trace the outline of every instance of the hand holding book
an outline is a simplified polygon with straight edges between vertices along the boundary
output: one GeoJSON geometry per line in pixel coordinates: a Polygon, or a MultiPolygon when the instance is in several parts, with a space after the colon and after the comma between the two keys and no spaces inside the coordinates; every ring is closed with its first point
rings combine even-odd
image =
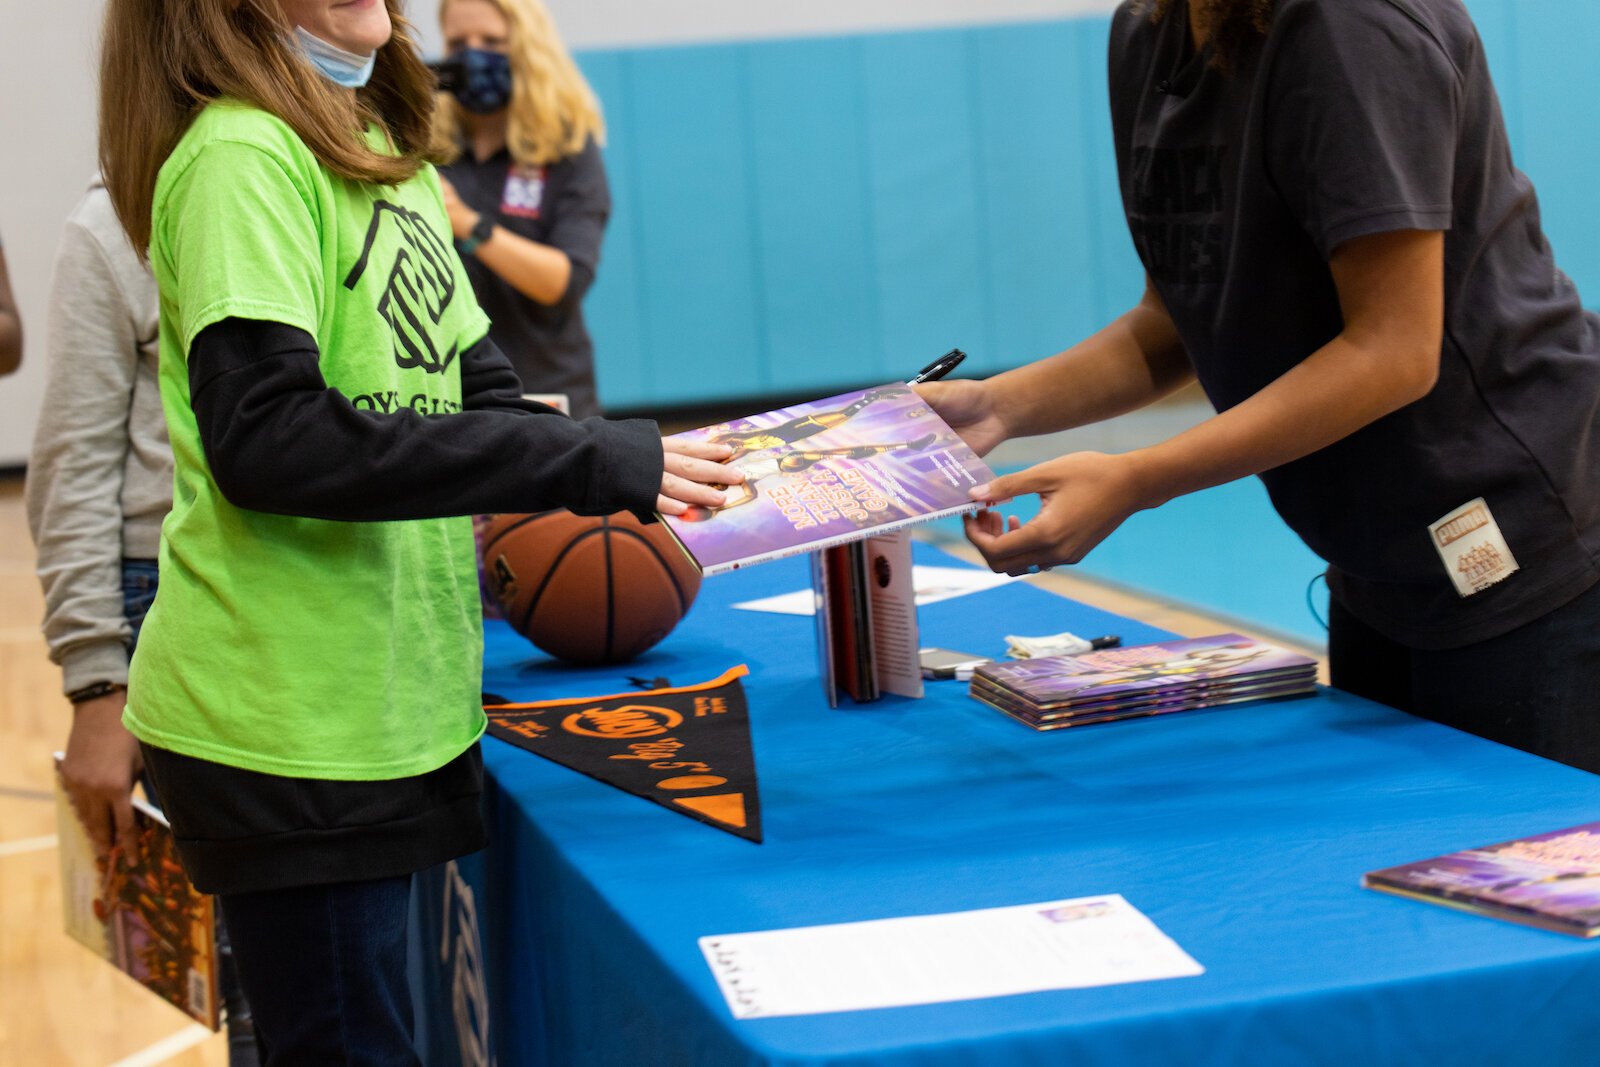
{"type": "Polygon", "coordinates": [[[916,382],[913,387],[921,399],[981,458],[1010,436],[991,393],[982,382],[970,380],[916,382]]]}
{"type": "Polygon", "coordinates": [[[724,487],[743,484],[746,476],[740,469],[724,462],[734,455],[734,450],[726,444],[671,437],[663,439],[664,469],[656,510],[664,515],[682,515],[693,505],[715,508],[727,504],[728,495],[724,487]]]}
{"type": "Polygon", "coordinates": [[[988,510],[966,520],[966,534],[993,570],[1013,575],[1033,573],[1057,564],[1077,563],[1136,511],[1149,506],[1130,456],[1078,451],[972,488],[972,496],[986,503],[1037,493],[1042,503],[1038,515],[1024,524],[988,510]]]}
{"type": "MultiPolygon", "coordinates": [[[[991,508],[998,502],[1036,493],[1041,499],[1041,512],[1026,524],[988,509],[965,519],[965,533],[993,570],[1013,575],[1038,572],[1057,564],[1078,562],[1134,512],[1148,506],[1129,457],[1085,452],[1070,454],[972,488],[971,498],[991,508]]],[[[914,385],[919,395],[980,457],[1014,435],[998,392],[985,382],[958,380],[914,385]]]]}
{"type": "Polygon", "coordinates": [[[61,784],[91,841],[96,855],[103,858],[117,845],[127,855],[137,852],[132,790],[142,770],[142,758],[137,740],[122,726],[121,718],[126,701],[126,690],[119,688],[100,696],[76,704],[65,754],[59,765],[61,784]]]}

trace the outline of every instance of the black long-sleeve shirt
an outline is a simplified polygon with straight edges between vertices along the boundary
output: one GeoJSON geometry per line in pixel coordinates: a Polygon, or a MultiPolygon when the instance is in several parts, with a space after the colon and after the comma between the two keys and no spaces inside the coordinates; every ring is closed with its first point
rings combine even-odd
{"type": "Polygon", "coordinates": [[[658,427],[649,420],[571,419],[550,407],[521,399],[521,384],[509,361],[487,337],[459,356],[464,411],[428,416],[406,408],[385,412],[360,409],[321,378],[316,341],[301,329],[275,322],[229,318],[204,329],[192,343],[189,361],[190,398],[213,477],[230,503],[253,510],[334,520],[385,521],[498,512],[529,512],[564,506],[579,514],[607,514],[625,510],[647,520],[654,509],[663,471],[658,427]]]}

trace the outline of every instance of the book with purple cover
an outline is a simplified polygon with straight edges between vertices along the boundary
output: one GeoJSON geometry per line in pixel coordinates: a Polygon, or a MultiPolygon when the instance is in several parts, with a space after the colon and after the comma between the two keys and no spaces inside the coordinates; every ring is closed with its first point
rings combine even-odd
{"type": "Polygon", "coordinates": [[[1586,938],[1600,934],[1600,822],[1467,850],[1365,874],[1361,883],[1367,888],[1586,938]]]}
{"type": "Polygon", "coordinates": [[[674,439],[720,442],[735,448],[730,462],[745,471],[747,482],[730,490],[731,502],[717,509],[694,507],[684,516],[663,516],[664,525],[706,576],[867,538],[913,524],[979,509],[969,490],[994,478],[988,466],[905,383],[894,383],[751,416],[675,435],[674,439]]]}
{"type": "Polygon", "coordinates": [[[1135,694],[1176,693],[1215,685],[1220,680],[1242,682],[1265,675],[1276,677],[1315,676],[1315,659],[1233,633],[1095,651],[1076,656],[1059,656],[982,665],[974,674],[974,685],[985,683],[1042,710],[1087,704],[1135,694]]]}

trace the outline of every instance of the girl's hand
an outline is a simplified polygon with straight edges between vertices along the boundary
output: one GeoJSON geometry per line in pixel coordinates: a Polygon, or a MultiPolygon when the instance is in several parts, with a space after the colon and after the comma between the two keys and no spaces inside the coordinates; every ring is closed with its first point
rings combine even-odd
{"type": "Polygon", "coordinates": [[[916,384],[913,389],[978,455],[983,456],[1011,436],[997,409],[989,383],[971,380],[953,380],[916,384]]]}
{"type": "Polygon", "coordinates": [[[453,236],[457,239],[468,237],[480,214],[464,204],[450,181],[441,174],[438,178],[442,190],[445,208],[451,225],[453,236]]]}
{"type": "Polygon", "coordinates": [[[77,704],[60,772],[63,785],[98,855],[105,856],[114,844],[121,844],[125,851],[135,848],[136,837],[131,796],[134,784],[142,770],[142,757],[138,742],[120,722],[127,695],[121,690],[77,704]]]}
{"type": "Polygon", "coordinates": [[[993,570],[1013,575],[1032,573],[1057,564],[1076,563],[1135,512],[1150,505],[1130,456],[1080,452],[1057,458],[973,489],[973,498],[988,502],[1037,493],[1041,499],[1040,514],[1025,524],[989,509],[964,519],[965,533],[993,570]]]}
{"type": "Polygon", "coordinates": [[[734,449],[724,444],[663,438],[664,471],[656,510],[664,515],[682,515],[693,505],[712,508],[721,507],[727,500],[723,487],[744,483],[745,475],[739,468],[720,462],[732,456],[734,449]]]}

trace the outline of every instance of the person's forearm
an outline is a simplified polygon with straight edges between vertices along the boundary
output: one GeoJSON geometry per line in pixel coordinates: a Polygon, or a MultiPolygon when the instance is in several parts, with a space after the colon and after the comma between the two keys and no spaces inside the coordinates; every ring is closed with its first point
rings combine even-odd
{"type": "Polygon", "coordinates": [[[560,302],[566,294],[572,277],[572,263],[566,253],[558,249],[518,235],[501,226],[495,228],[490,238],[477,247],[474,253],[481,262],[520,293],[541,304],[552,305],[560,302]]]}
{"type": "Polygon", "coordinates": [[[1147,298],[1097,333],[1065,351],[989,379],[996,409],[1012,437],[1023,437],[1069,429],[1127,413],[1167,395],[1193,380],[1193,371],[1174,326],[1163,308],[1147,298]]]}
{"type": "Polygon", "coordinates": [[[494,512],[529,512],[564,506],[580,514],[608,514],[625,509],[643,518],[653,511],[663,476],[662,445],[654,422],[575,421],[540,404],[507,411],[515,375],[497,390],[491,384],[501,376],[474,366],[466,411],[428,417],[405,408],[383,413],[360,409],[322,380],[315,341],[301,330],[281,324],[231,318],[203,329],[191,347],[189,365],[191,403],[210,470],[222,494],[235,506],[258,511],[344,521],[389,521],[494,512]]]}
{"type": "Polygon", "coordinates": [[[1128,454],[1141,489],[1141,507],[1155,507],[1174,497],[1272,469],[1327,447],[1386,415],[1427,395],[1437,376],[1437,352],[1396,352],[1392,344],[1362,343],[1342,334],[1246,401],[1162,443],[1128,454]]]}
{"type": "Polygon", "coordinates": [[[8,374],[16,370],[20,364],[22,353],[22,335],[20,319],[14,310],[0,308],[0,375],[8,374]]]}
{"type": "Polygon", "coordinates": [[[1177,496],[1278,467],[1337,442],[1382,417],[1429,394],[1438,377],[1443,339],[1443,233],[1399,230],[1353,240],[1336,251],[1329,264],[1339,295],[1345,325],[1337,337],[1241,404],[1157,446],[1129,454],[1142,506],[1155,506],[1177,496]]]}
{"type": "MultiPolygon", "coordinates": [[[[51,658],[62,666],[67,692],[95,681],[125,682],[129,628],[123,613],[124,478],[130,440],[134,385],[140,360],[138,321],[141,309],[132,307],[111,261],[94,235],[74,221],[65,226],[56,260],[45,330],[46,376],[39,423],[29,458],[25,497],[27,517],[37,551],[37,570],[45,600],[44,632],[51,658]]],[[[155,299],[153,284],[148,291],[151,306],[155,299]]]]}
{"type": "Polygon", "coordinates": [[[11,287],[4,254],[0,254],[0,377],[16,370],[21,363],[23,339],[21,319],[11,287]]]}

